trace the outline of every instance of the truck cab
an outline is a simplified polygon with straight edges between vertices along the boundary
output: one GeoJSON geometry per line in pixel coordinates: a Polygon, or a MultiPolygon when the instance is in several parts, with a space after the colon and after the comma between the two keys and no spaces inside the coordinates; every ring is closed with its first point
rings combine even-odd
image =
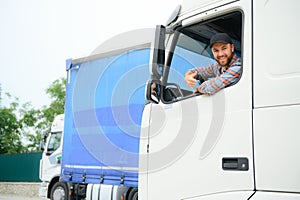
{"type": "Polygon", "coordinates": [[[300,187],[299,177],[300,161],[298,154],[300,138],[298,124],[300,113],[300,93],[296,92],[300,84],[299,66],[293,58],[297,57],[299,43],[297,34],[300,29],[297,19],[300,13],[296,10],[300,5],[299,1],[291,0],[286,2],[273,0],[185,0],[172,16],[166,26],[157,26],[152,62],[150,67],[151,77],[147,84],[146,96],[149,103],[144,108],[141,134],[139,162],[139,198],[146,200],[169,199],[201,200],[222,199],[299,199],[300,187]],[[209,66],[215,62],[210,45],[210,38],[218,33],[227,33],[233,41],[236,55],[241,58],[242,72],[238,82],[211,95],[192,93],[196,88],[188,88],[184,80],[187,70],[209,66]]]}
{"type": "Polygon", "coordinates": [[[61,168],[62,150],[62,143],[64,123],[64,114],[56,116],[51,126],[50,132],[44,136],[44,140],[42,145],[40,146],[43,151],[42,158],[40,161],[40,178],[42,181],[39,191],[39,196],[54,199],[55,196],[58,197],[66,196],[67,189],[66,184],[59,182],[60,172],[61,168]]]}

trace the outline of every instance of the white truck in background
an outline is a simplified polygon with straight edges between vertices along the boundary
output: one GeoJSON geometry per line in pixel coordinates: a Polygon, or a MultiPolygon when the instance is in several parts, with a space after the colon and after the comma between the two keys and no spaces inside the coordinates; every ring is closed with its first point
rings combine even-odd
{"type": "Polygon", "coordinates": [[[61,167],[62,149],[62,144],[64,124],[64,114],[60,114],[55,117],[53,122],[51,126],[50,133],[44,136],[43,141],[44,144],[41,145],[43,151],[42,155],[42,159],[40,161],[40,172],[39,176],[42,182],[39,189],[39,196],[54,199],[54,196],[67,196],[66,191],[66,187],[67,188],[65,183],[59,182],[60,176],[61,167]]]}

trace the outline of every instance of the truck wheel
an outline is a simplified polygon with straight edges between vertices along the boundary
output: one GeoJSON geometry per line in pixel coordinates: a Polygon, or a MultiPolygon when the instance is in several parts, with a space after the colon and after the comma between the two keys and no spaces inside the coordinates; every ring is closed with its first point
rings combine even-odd
{"type": "Polygon", "coordinates": [[[58,183],[55,183],[51,190],[50,199],[53,200],[67,200],[67,196],[68,192],[67,185],[65,183],[61,182],[56,182],[58,183]]]}
{"type": "Polygon", "coordinates": [[[132,188],[134,189],[131,189],[128,196],[128,200],[138,200],[138,189],[136,188],[132,188]]]}

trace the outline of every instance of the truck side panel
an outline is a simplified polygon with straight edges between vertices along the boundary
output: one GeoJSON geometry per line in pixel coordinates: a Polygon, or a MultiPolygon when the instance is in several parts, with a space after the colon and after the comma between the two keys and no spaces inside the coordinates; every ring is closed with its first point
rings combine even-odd
{"type": "Polygon", "coordinates": [[[297,61],[300,43],[299,37],[300,25],[298,20],[300,16],[298,9],[300,5],[300,1],[296,0],[279,1],[273,0],[265,1],[257,0],[253,2],[254,15],[253,28],[253,50],[254,54],[253,58],[254,66],[253,84],[254,96],[254,139],[255,177],[257,190],[296,192],[300,192],[300,182],[299,177],[300,171],[299,146],[300,140],[299,129],[300,107],[300,95],[299,91],[300,81],[300,69],[298,59],[297,61]]]}
{"type": "Polygon", "coordinates": [[[255,0],[253,4],[254,8],[253,30],[254,60],[254,99],[254,106],[256,107],[277,106],[299,104],[300,100],[299,85],[300,87],[300,68],[298,58],[300,42],[299,38],[300,24],[298,20],[300,16],[298,9],[300,5],[300,1],[296,0],[279,1],[273,0],[263,1],[255,0]]]}

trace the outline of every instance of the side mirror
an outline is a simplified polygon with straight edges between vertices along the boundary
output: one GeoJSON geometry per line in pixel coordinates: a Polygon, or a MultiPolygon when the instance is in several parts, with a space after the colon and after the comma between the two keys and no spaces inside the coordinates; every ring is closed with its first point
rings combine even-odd
{"type": "Polygon", "coordinates": [[[161,25],[157,25],[156,28],[155,34],[155,38],[152,51],[152,59],[151,64],[152,62],[151,71],[151,79],[154,80],[160,80],[160,79],[163,74],[164,67],[165,61],[165,37],[166,31],[165,27],[161,25]]]}
{"type": "Polygon", "coordinates": [[[43,139],[40,143],[39,148],[42,152],[43,151],[45,150],[45,143],[43,139]]]}
{"type": "Polygon", "coordinates": [[[160,85],[156,82],[152,80],[150,80],[147,82],[146,89],[146,99],[151,102],[154,103],[158,104],[160,99],[160,85]]]}
{"type": "Polygon", "coordinates": [[[44,151],[45,149],[46,141],[49,134],[50,130],[48,130],[43,133],[42,134],[41,141],[39,147],[40,150],[44,151]]]}

